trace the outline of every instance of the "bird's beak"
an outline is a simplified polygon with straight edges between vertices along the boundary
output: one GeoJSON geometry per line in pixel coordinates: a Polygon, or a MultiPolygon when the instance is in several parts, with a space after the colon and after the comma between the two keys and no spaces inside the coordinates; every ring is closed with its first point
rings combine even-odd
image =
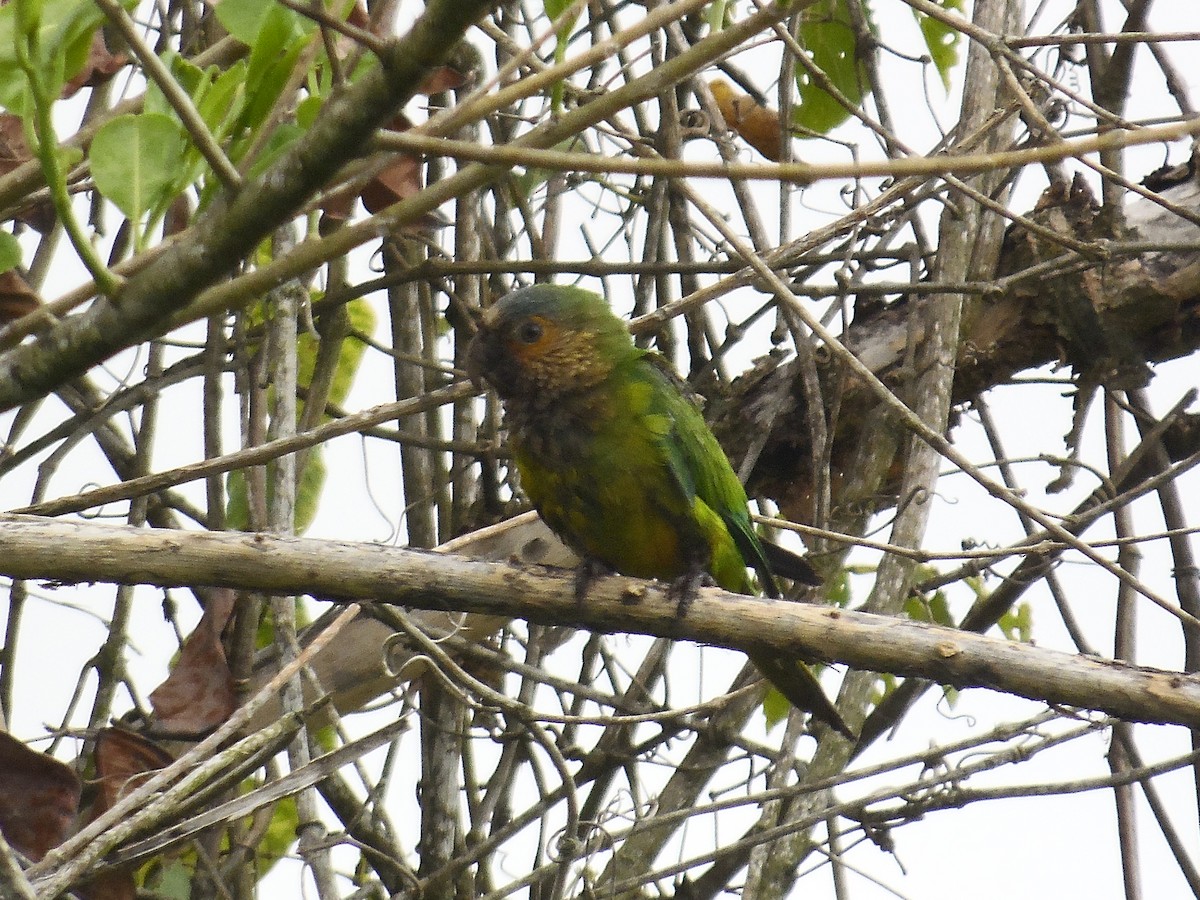
{"type": "Polygon", "coordinates": [[[465,362],[468,375],[477,388],[482,391],[487,374],[491,367],[492,345],[490,334],[485,328],[481,327],[476,333],[468,346],[465,362]]]}

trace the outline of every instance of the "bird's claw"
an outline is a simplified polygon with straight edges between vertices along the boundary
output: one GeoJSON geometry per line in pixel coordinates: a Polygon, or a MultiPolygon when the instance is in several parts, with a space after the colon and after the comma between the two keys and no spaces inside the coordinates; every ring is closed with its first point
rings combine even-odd
{"type": "Polygon", "coordinates": [[[674,600],[676,604],[676,615],[680,618],[684,617],[701,587],[714,585],[715,583],[709,574],[702,570],[695,570],[678,577],[671,582],[668,588],[668,598],[674,600]]]}
{"type": "Polygon", "coordinates": [[[611,570],[603,564],[595,560],[588,559],[581,562],[575,571],[574,595],[576,603],[581,604],[583,603],[593,581],[600,577],[611,574],[611,570]]]}

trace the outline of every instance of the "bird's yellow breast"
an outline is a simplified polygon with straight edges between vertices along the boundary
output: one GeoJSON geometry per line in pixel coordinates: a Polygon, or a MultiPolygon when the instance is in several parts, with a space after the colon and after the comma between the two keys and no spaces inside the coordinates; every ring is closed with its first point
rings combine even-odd
{"type": "Polygon", "coordinates": [[[600,561],[620,573],[643,578],[672,579],[686,573],[687,559],[681,537],[692,537],[693,528],[680,513],[669,508],[676,505],[653,488],[663,473],[648,473],[636,460],[604,458],[577,466],[549,467],[519,452],[516,458],[523,488],[549,526],[580,555],[600,561]]]}

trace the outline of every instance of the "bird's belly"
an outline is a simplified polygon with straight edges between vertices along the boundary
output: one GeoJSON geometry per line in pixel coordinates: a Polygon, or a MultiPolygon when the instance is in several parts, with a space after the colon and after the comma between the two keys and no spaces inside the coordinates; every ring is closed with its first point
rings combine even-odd
{"type": "Polygon", "coordinates": [[[666,472],[662,467],[640,465],[632,459],[588,460],[576,465],[549,465],[517,456],[523,487],[547,524],[577,553],[600,562],[622,574],[643,578],[672,579],[686,573],[689,562],[687,548],[695,543],[682,497],[672,498],[666,472]]]}

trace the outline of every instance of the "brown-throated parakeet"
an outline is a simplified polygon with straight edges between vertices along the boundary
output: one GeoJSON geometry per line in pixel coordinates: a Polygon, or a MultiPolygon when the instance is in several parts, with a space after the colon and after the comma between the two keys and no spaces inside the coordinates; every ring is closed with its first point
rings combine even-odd
{"type": "MultiPolygon", "coordinates": [[[[586,561],[629,576],[677,581],[708,573],[723,589],[753,594],[752,567],[767,595],[780,596],[774,573],[812,584],[820,581],[805,559],[760,539],[754,531],[745,491],[701,414],[659,355],[637,348],[624,324],[598,295],[576,287],[539,285],[511,292],[486,311],[467,355],[471,376],[488,380],[503,400],[511,449],[525,492],[549,527],[586,561]]],[[[793,703],[853,739],[853,734],[805,665],[795,660],[757,653],[751,657],[761,672],[793,703]]]]}

